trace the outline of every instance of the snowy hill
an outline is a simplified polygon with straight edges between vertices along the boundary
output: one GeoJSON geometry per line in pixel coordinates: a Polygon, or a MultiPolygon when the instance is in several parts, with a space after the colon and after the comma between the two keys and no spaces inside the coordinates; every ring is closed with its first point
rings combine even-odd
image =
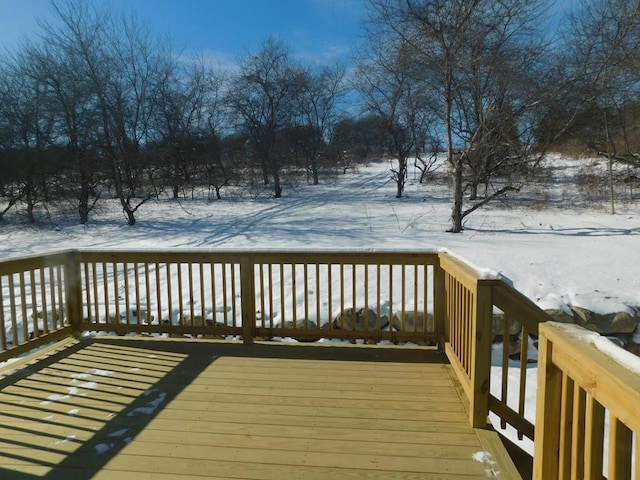
{"type": "Polygon", "coordinates": [[[127,227],[116,200],[100,200],[100,211],[92,215],[87,226],[78,225],[75,216],[43,218],[37,226],[22,225],[20,216],[8,213],[0,227],[0,250],[4,258],[65,248],[88,247],[105,248],[338,248],[449,249],[478,266],[497,270],[518,289],[544,308],[583,307],[602,313],[640,308],[640,277],[637,273],[640,241],[638,204],[619,202],[616,215],[608,214],[606,201],[589,199],[589,192],[576,182],[588,162],[552,157],[544,176],[519,193],[474,212],[467,220],[463,234],[445,233],[449,225],[451,191],[444,172],[436,172],[437,180],[420,185],[411,171],[404,198],[395,199],[395,185],[384,162],[361,166],[355,171],[329,177],[317,186],[307,185],[302,178],[285,186],[283,199],[274,199],[259,190],[228,189],[220,201],[210,201],[197,197],[178,201],[167,199],[145,204],[138,213],[135,227],[127,227]]]}

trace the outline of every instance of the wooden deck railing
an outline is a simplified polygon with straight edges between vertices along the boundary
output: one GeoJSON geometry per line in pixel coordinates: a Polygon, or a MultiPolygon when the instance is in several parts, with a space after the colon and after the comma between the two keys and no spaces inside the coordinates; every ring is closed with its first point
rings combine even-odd
{"type": "Polygon", "coordinates": [[[506,283],[501,282],[493,285],[492,290],[492,296],[494,315],[497,311],[503,320],[497,324],[502,328],[503,345],[501,361],[499,367],[493,366],[500,370],[501,385],[493,385],[492,391],[489,396],[489,407],[500,419],[501,427],[505,429],[507,424],[512,426],[517,432],[519,438],[525,436],[534,441],[534,425],[531,419],[534,412],[526,412],[527,397],[535,397],[537,388],[536,379],[527,375],[529,368],[536,365],[535,361],[530,363],[530,346],[533,338],[537,338],[540,324],[554,320],[522,294],[506,283]],[[513,382],[509,382],[509,376],[517,378],[517,391],[512,391],[513,382]],[[516,348],[508,348],[514,336],[516,339],[516,348]],[[514,363],[518,363],[516,367],[510,366],[514,363]]]}
{"type": "Polygon", "coordinates": [[[444,255],[440,259],[444,278],[444,310],[446,338],[445,351],[459,379],[469,403],[470,422],[475,427],[485,427],[487,423],[491,362],[492,320],[491,285],[495,282],[481,280],[477,272],[455,257],[444,255]]]}
{"type": "MultiPolygon", "coordinates": [[[[468,401],[470,424],[485,428],[489,411],[498,416],[501,428],[512,427],[522,437],[534,438],[533,412],[525,412],[526,398],[536,394],[536,382],[529,372],[529,341],[549,317],[522,294],[497,277],[488,278],[458,258],[444,252],[226,251],[113,251],[77,250],[0,262],[0,361],[71,333],[94,332],[161,334],[242,338],[246,344],[257,338],[289,337],[302,341],[329,339],[374,342],[412,342],[438,345],[447,355],[468,401]],[[492,343],[496,334],[503,338],[503,354],[492,364],[492,343]],[[515,350],[508,347],[514,339],[519,341],[515,350]],[[517,388],[509,380],[518,377],[517,388]]],[[[553,346],[556,353],[564,348],[564,343],[553,346]]]]}
{"type": "Polygon", "coordinates": [[[540,326],[539,347],[539,385],[537,405],[534,478],[538,480],[573,478],[597,479],[606,478],[618,480],[623,479],[640,478],[640,445],[638,441],[640,432],[640,376],[582,339],[585,331],[578,327],[550,324],[540,326]]]}
{"type": "Polygon", "coordinates": [[[247,344],[254,338],[290,337],[303,340],[329,338],[350,340],[436,342],[442,335],[442,328],[433,320],[433,305],[436,301],[434,274],[438,267],[438,255],[433,253],[297,252],[209,252],[189,251],[167,252],[113,252],[83,251],[78,254],[82,318],[81,329],[87,331],[166,333],[174,335],[197,334],[212,336],[241,336],[247,344]]]}
{"type": "Polygon", "coordinates": [[[68,310],[68,299],[73,295],[68,289],[69,272],[74,268],[73,252],[64,252],[58,254],[27,257],[0,262],[0,361],[17,356],[42,345],[56,340],[71,333],[72,327],[63,320],[71,317],[68,310]]]}
{"type": "Polygon", "coordinates": [[[444,278],[445,327],[447,342],[444,348],[470,403],[470,422],[479,427],[486,424],[487,411],[491,411],[499,417],[502,430],[509,425],[515,429],[519,437],[534,438],[534,425],[525,412],[526,398],[530,395],[535,395],[536,387],[535,381],[527,381],[530,335],[537,336],[539,323],[551,320],[549,316],[514,288],[497,278],[484,278],[480,273],[458,258],[448,255],[440,255],[440,263],[444,278]],[[503,348],[499,363],[492,365],[492,342],[495,336],[501,336],[503,348]],[[491,368],[499,370],[500,384],[490,386],[491,368]],[[510,377],[518,377],[518,389],[514,392],[510,377]],[[509,347],[513,339],[517,340],[516,348],[509,347]],[[513,358],[517,358],[517,366],[513,366],[513,358]]]}

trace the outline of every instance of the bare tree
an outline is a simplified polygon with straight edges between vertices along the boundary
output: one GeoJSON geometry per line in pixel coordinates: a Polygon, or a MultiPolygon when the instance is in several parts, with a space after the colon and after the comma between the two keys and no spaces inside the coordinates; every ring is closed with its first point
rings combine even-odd
{"type": "MultiPolygon", "coordinates": [[[[489,153],[504,157],[502,140],[508,132],[496,133],[500,130],[525,123],[532,118],[539,102],[524,88],[536,86],[529,76],[524,82],[523,75],[532,73],[543,51],[537,26],[541,15],[541,2],[521,0],[407,0],[403,2],[392,0],[370,0],[374,14],[411,49],[411,54],[431,92],[439,101],[439,112],[446,143],[447,159],[452,171],[454,189],[450,232],[462,232],[464,218],[493,199],[520,187],[510,184],[503,185],[466,209],[464,205],[465,165],[469,165],[469,157],[482,146],[484,157],[489,153]],[[505,121],[503,114],[509,112],[512,121],[505,121]],[[476,110],[471,115],[470,104],[476,110]]],[[[523,140],[524,134],[521,130],[516,133],[521,145],[519,160],[525,160],[532,144],[523,140]]]]}
{"type": "Polygon", "coordinates": [[[51,165],[47,160],[47,152],[52,147],[55,119],[51,109],[47,103],[46,86],[41,81],[28,77],[23,57],[17,56],[9,61],[4,69],[1,88],[2,96],[1,114],[6,122],[4,132],[7,136],[5,146],[5,156],[13,166],[12,170],[15,188],[9,195],[9,208],[20,200],[26,203],[27,218],[31,224],[35,222],[35,207],[44,201],[51,165]]]}
{"type": "Polygon", "coordinates": [[[628,115],[640,101],[640,78],[638,71],[637,53],[640,48],[640,2],[617,0],[583,0],[577,12],[572,16],[567,48],[572,52],[572,61],[584,71],[583,90],[588,92],[583,111],[590,113],[591,118],[583,132],[586,143],[593,151],[607,159],[608,165],[611,214],[615,213],[613,166],[615,161],[640,168],[640,140],[634,148],[629,129],[638,118],[633,114],[628,115]]]}
{"type": "Polygon", "coordinates": [[[275,197],[280,198],[282,194],[281,172],[286,153],[279,150],[280,134],[294,123],[299,97],[304,87],[306,77],[303,69],[294,63],[288,49],[282,41],[269,37],[263,44],[259,52],[247,56],[241,64],[238,76],[233,82],[229,94],[229,106],[237,119],[239,130],[245,132],[250,140],[251,152],[260,165],[265,185],[269,183],[269,176],[273,179],[275,197]]]}
{"type": "Polygon", "coordinates": [[[305,72],[307,77],[300,94],[300,102],[298,108],[301,123],[309,134],[303,137],[302,146],[306,159],[306,169],[311,174],[313,185],[319,184],[320,156],[328,154],[322,150],[329,140],[331,131],[337,121],[337,105],[344,94],[344,87],[345,69],[339,66],[332,68],[326,67],[318,71],[309,69],[305,72]]]}
{"type": "MultiPolygon", "coordinates": [[[[402,197],[407,176],[409,157],[412,152],[420,156],[420,149],[424,148],[430,124],[429,117],[434,113],[429,103],[428,91],[412,57],[412,48],[404,39],[388,31],[388,25],[373,18],[368,28],[368,48],[358,62],[354,79],[355,87],[362,97],[366,111],[383,119],[386,123],[387,137],[390,147],[396,158],[397,164],[391,167],[392,177],[396,183],[396,198],[402,197]]],[[[428,163],[422,162],[424,169],[429,169],[428,163]]]]}
{"type": "Polygon", "coordinates": [[[156,107],[154,111],[154,153],[162,159],[166,159],[167,175],[174,198],[178,198],[180,191],[201,166],[208,169],[211,164],[207,159],[206,142],[202,140],[217,135],[220,127],[221,93],[223,79],[222,75],[214,71],[200,56],[180,64],[176,62],[167,62],[164,73],[156,86],[156,107]]]}
{"type": "Polygon", "coordinates": [[[157,195],[156,191],[144,191],[141,176],[141,146],[149,139],[152,114],[155,105],[154,88],[168,58],[146,28],[139,24],[134,17],[125,15],[115,18],[106,10],[94,7],[87,2],[70,0],[62,3],[52,3],[59,24],[43,24],[45,39],[56,44],[75,59],[79,74],[88,81],[92,92],[92,104],[97,113],[99,137],[96,141],[99,145],[96,150],[109,164],[113,183],[128,224],[133,226],[136,222],[135,213],[139,207],[157,195]]]}
{"type": "Polygon", "coordinates": [[[80,59],[62,45],[55,42],[55,38],[45,37],[41,43],[28,45],[23,52],[25,68],[24,74],[45,86],[45,92],[47,96],[47,106],[55,117],[55,141],[58,147],[64,148],[66,164],[64,170],[68,176],[69,180],[73,179],[77,186],[78,212],[81,225],[85,224],[99,197],[95,190],[99,180],[96,157],[98,116],[93,104],[94,96],[90,83],[81,75],[80,59]]]}

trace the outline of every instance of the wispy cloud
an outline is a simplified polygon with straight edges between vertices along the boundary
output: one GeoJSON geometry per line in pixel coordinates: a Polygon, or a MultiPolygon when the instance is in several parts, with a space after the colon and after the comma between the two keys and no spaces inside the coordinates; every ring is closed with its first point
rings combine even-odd
{"type": "Polygon", "coordinates": [[[295,57],[299,60],[306,64],[325,65],[332,65],[338,63],[346,63],[346,59],[351,55],[351,46],[346,44],[332,43],[326,42],[317,42],[312,45],[297,45],[295,49],[295,57]]]}
{"type": "Polygon", "coordinates": [[[210,66],[223,73],[236,73],[239,67],[239,60],[237,55],[228,52],[209,50],[203,50],[205,51],[191,52],[185,52],[177,56],[177,60],[185,64],[199,63],[202,62],[205,64],[210,66]]]}

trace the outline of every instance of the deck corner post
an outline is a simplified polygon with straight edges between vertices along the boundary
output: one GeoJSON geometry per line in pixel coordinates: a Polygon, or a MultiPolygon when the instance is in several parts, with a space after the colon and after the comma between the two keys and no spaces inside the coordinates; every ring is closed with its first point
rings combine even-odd
{"type": "Polygon", "coordinates": [[[254,267],[252,259],[249,255],[242,255],[240,261],[241,291],[242,330],[243,343],[246,345],[253,345],[255,330],[255,317],[256,313],[255,302],[255,290],[254,267]]]}
{"type": "Polygon", "coordinates": [[[434,319],[435,329],[439,338],[438,350],[444,351],[445,345],[449,338],[448,323],[446,320],[446,300],[445,273],[439,262],[439,255],[438,260],[433,267],[434,296],[434,319]]]}
{"type": "Polygon", "coordinates": [[[65,298],[67,315],[67,319],[71,327],[73,336],[77,336],[81,334],[82,313],[82,289],[80,264],[78,260],[78,251],[73,251],[68,254],[64,267],[65,277],[65,298]]]}
{"type": "Polygon", "coordinates": [[[472,395],[470,409],[470,423],[475,428],[486,428],[488,423],[490,386],[491,364],[492,318],[493,307],[491,294],[493,288],[482,280],[478,280],[477,285],[473,316],[474,323],[473,328],[475,335],[472,342],[472,360],[471,379],[472,395]]]}
{"type": "Polygon", "coordinates": [[[545,333],[550,327],[541,323],[539,333],[538,356],[538,386],[536,402],[536,413],[534,451],[533,480],[553,480],[558,478],[559,470],[560,430],[562,393],[562,371],[553,364],[553,344],[545,333]]]}

